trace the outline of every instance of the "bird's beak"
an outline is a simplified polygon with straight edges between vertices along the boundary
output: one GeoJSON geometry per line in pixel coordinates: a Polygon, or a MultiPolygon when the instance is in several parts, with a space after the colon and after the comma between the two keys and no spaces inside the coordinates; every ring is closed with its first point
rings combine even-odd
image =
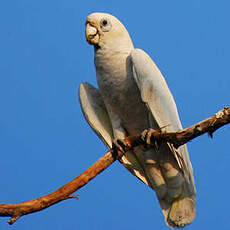
{"type": "Polygon", "coordinates": [[[99,40],[99,36],[98,31],[94,26],[90,25],[90,23],[86,23],[85,35],[88,43],[94,45],[98,44],[99,40]]]}

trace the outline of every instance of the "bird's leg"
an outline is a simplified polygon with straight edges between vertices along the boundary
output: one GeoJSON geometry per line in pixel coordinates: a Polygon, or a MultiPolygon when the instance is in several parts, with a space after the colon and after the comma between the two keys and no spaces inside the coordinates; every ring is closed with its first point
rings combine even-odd
{"type": "Polygon", "coordinates": [[[121,122],[121,121],[118,116],[113,116],[113,119],[111,119],[112,123],[113,129],[114,138],[112,147],[113,151],[117,152],[118,151],[122,151],[120,152],[125,153],[130,146],[125,142],[126,132],[124,128],[122,127],[121,122]]]}

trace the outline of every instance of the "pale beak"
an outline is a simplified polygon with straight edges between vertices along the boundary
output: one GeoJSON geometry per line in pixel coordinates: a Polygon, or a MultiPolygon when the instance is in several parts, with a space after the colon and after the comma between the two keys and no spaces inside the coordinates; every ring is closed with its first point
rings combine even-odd
{"type": "Polygon", "coordinates": [[[98,44],[99,40],[99,37],[97,29],[91,25],[89,24],[91,23],[87,23],[86,25],[85,34],[87,40],[89,44],[94,44],[92,45],[98,44]]]}

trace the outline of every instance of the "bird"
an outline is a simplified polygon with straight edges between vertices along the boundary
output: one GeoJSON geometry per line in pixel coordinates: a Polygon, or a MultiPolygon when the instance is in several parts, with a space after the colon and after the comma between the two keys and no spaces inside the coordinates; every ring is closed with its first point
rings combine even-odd
{"type": "MultiPolygon", "coordinates": [[[[98,88],[87,82],[81,83],[79,89],[79,98],[83,114],[88,123],[95,132],[110,150],[114,145],[119,147],[119,143],[123,143],[124,138],[133,134],[138,134],[143,133],[150,135],[148,130],[155,129],[164,132],[171,132],[181,130],[182,127],[175,102],[166,82],[160,71],[149,55],[141,49],[135,48],[128,32],[124,25],[114,16],[107,13],[96,12],[89,15],[85,22],[85,34],[87,42],[94,47],[94,59],[98,88]]],[[[186,145],[182,145],[177,149],[171,144],[166,142],[159,145],[138,146],[129,151],[124,154],[120,161],[129,171],[155,191],[157,197],[162,210],[165,221],[168,226],[174,228],[181,228],[190,223],[194,220],[196,213],[196,191],[194,181],[193,170],[186,145]]]]}

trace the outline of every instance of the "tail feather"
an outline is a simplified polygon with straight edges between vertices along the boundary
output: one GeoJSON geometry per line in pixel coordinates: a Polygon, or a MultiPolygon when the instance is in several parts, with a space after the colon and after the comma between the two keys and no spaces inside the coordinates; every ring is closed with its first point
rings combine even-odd
{"type": "Polygon", "coordinates": [[[178,227],[176,228],[181,228],[188,224],[190,224],[194,219],[196,214],[196,210],[195,207],[196,201],[195,194],[188,193],[188,189],[187,187],[189,186],[186,182],[184,186],[184,190],[181,196],[173,201],[172,203],[168,203],[167,201],[163,200],[159,200],[164,216],[167,225],[173,228],[178,227]]]}
{"type": "Polygon", "coordinates": [[[148,181],[148,185],[155,191],[162,209],[166,223],[171,227],[183,227],[188,224],[192,222],[195,217],[195,207],[196,199],[195,194],[196,194],[193,180],[190,180],[189,177],[185,177],[185,174],[178,167],[174,157],[168,150],[166,145],[162,144],[161,149],[156,152],[156,150],[152,148],[144,151],[141,147],[136,147],[133,152],[141,162],[143,166],[144,172],[148,181]]]}

